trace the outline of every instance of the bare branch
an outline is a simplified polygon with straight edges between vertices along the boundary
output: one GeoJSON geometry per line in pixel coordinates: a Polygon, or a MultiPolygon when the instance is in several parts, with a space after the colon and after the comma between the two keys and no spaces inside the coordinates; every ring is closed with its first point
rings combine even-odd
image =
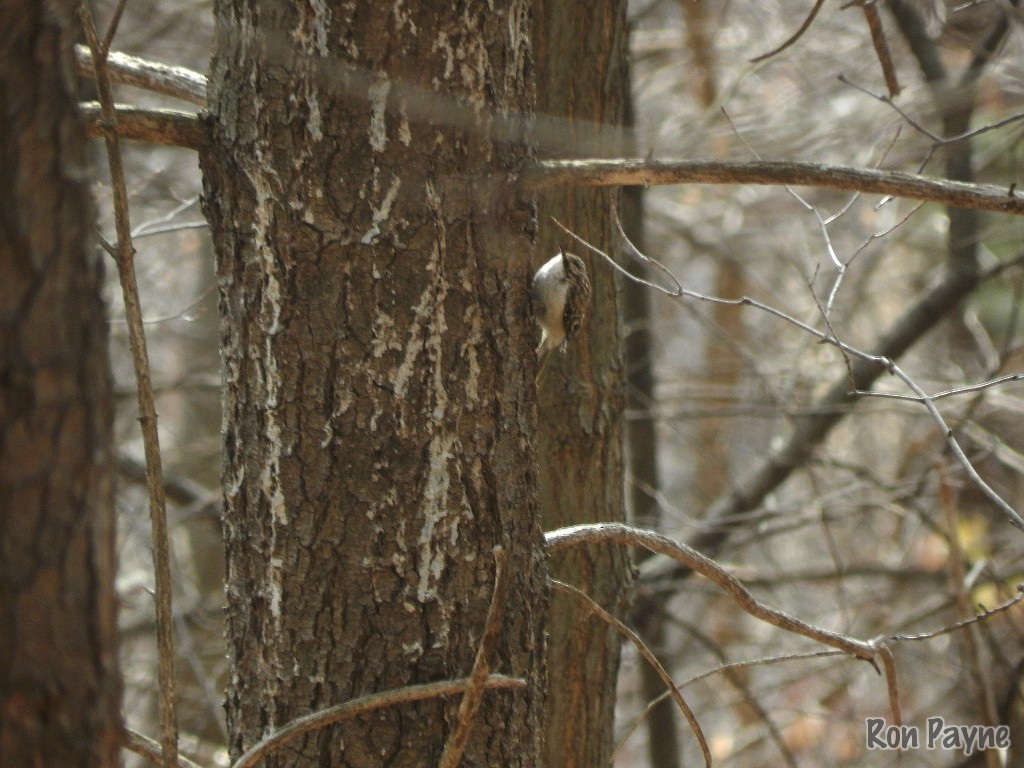
{"type": "Polygon", "coordinates": [[[824,0],[817,0],[802,24],[793,35],[776,48],[764,54],[758,56],[750,60],[751,63],[758,63],[774,56],[780,53],[798,41],[811,25],[824,4],[824,0]]]}
{"type": "Polygon", "coordinates": [[[169,546],[166,506],[156,412],[134,262],[135,249],[132,242],[126,183],[117,129],[117,119],[111,87],[106,68],[106,50],[102,49],[88,4],[83,1],[79,7],[79,14],[92,55],[95,75],[101,106],[113,197],[115,226],[117,234],[117,263],[128,325],[128,334],[137,384],[137,395],[147,472],[155,579],[158,660],[158,677],[162,756],[165,768],[176,768],[178,761],[178,730],[175,700],[173,643],[173,625],[169,546]]]}
{"type": "Polygon", "coordinates": [[[594,523],[563,528],[544,534],[549,551],[553,553],[570,548],[589,544],[614,543],[630,546],[638,546],[673,559],[708,579],[728,595],[748,614],[786,631],[806,637],[874,664],[879,646],[873,641],[863,641],[835,632],[814,626],[759,601],[734,577],[714,561],[688,546],[675,542],[660,534],[617,523],[594,523]]]}
{"type": "Polygon", "coordinates": [[[919,641],[931,639],[952,633],[966,627],[985,620],[996,614],[1006,611],[1024,601],[1024,584],[1019,584],[1017,588],[1017,595],[992,609],[979,608],[978,614],[945,627],[931,631],[912,635],[898,634],[889,636],[889,640],[894,642],[919,641]]]}
{"type": "MultiPolygon", "coordinates": [[[[205,106],[207,95],[207,78],[201,74],[182,67],[172,66],[117,52],[110,52],[107,57],[108,75],[112,82],[140,88],[172,97],[201,106],[205,106]]],[[[94,76],[91,52],[85,45],[76,45],[75,50],[78,75],[90,78],[94,76]]]]}
{"type": "Polygon", "coordinates": [[[470,685],[460,701],[455,728],[449,736],[438,764],[439,768],[457,768],[467,745],[472,723],[481,703],[491,666],[491,661],[500,631],[504,607],[507,601],[508,581],[506,571],[507,555],[501,546],[496,546],[493,550],[495,562],[495,572],[493,592],[485,622],[484,631],[480,641],[470,679],[470,685]]]}
{"type": "Polygon", "coordinates": [[[881,194],[940,203],[956,207],[1024,215],[1024,196],[1018,196],[1013,188],[931,178],[900,171],[872,169],[807,162],[777,161],[732,162],[716,161],[622,159],[542,160],[524,171],[521,182],[528,189],[542,189],[560,186],[640,186],[694,183],[716,184],[799,185],[881,194]]]}
{"type": "Polygon", "coordinates": [[[694,732],[702,750],[707,768],[712,765],[712,758],[706,739],[692,710],[684,700],[679,690],[661,663],[639,635],[602,607],[587,594],[573,586],[551,578],[550,582],[554,588],[582,602],[596,615],[631,641],[640,653],[656,672],[666,686],[666,695],[671,696],[694,732]]]}
{"type": "Polygon", "coordinates": [[[898,725],[902,724],[902,714],[899,702],[899,694],[897,673],[895,664],[895,660],[891,648],[884,645],[880,649],[879,654],[881,658],[887,685],[887,691],[890,708],[893,713],[894,723],[898,725]]]}
{"type": "Polygon", "coordinates": [[[1009,382],[1024,380],[1024,373],[1017,373],[1004,376],[977,384],[963,386],[922,397],[918,395],[909,395],[897,393],[870,391],[861,391],[856,394],[865,397],[888,398],[923,403],[927,400],[936,400],[964,394],[973,393],[1009,382]]]}
{"type": "MultiPolygon", "coordinates": [[[[137,108],[129,105],[115,105],[118,135],[123,139],[167,146],[176,146],[199,151],[203,150],[207,144],[206,134],[197,114],[174,110],[137,108]]],[[[91,138],[105,136],[105,122],[100,104],[96,102],[83,102],[79,106],[86,124],[86,132],[91,138]]]]}
{"type": "Polygon", "coordinates": [[[867,0],[862,6],[871,36],[872,43],[881,66],[890,97],[895,98],[902,90],[897,76],[885,35],[877,5],[871,0],[867,0]]]}
{"type": "Polygon", "coordinates": [[[951,451],[974,484],[997,506],[1018,529],[1024,531],[1024,520],[977,472],[954,436],[953,430],[948,427],[933,401],[895,362],[890,360],[887,365],[891,373],[903,381],[918,397],[941,430],[951,451]]]}
{"type": "Polygon", "coordinates": [[[104,59],[109,61],[109,54],[113,39],[119,26],[120,22],[127,0],[118,0],[118,2],[104,38],[99,47],[101,54],[104,59]]]}
{"type": "MultiPolygon", "coordinates": [[[[370,712],[387,707],[462,693],[470,689],[474,682],[469,678],[409,686],[394,690],[365,696],[297,718],[274,732],[248,750],[232,764],[231,768],[252,768],[271,753],[306,733],[370,712]]],[[[526,680],[494,674],[486,678],[485,687],[490,690],[527,688],[526,680]]]]}
{"type": "MultiPolygon", "coordinates": [[[[729,673],[748,668],[798,660],[803,660],[841,655],[841,651],[833,650],[824,650],[811,652],[790,654],[737,662],[724,663],[719,666],[690,678],[677,687],[684,688],[692,684],[719,674],[724,674],[734,686],[740,687],[734,678],[730,678],[729,673]]],[[[654,708],[670,695],[668,690],[646,704],[643,712],[631,723],[626,727],[613,754],[618,756],[628,740],[654,708]]],[[[791,756],[787,755],[787,764],[793,764],[791,756]]]]}

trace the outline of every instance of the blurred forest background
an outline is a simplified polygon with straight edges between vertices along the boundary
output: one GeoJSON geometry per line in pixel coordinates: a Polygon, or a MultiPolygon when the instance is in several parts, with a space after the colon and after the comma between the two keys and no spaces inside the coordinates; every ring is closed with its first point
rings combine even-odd
{"type": "MultiPolygon", "coordinates": [[[[1007,186],[1021,175],[1023,119],[945,147],[938,142],[953,103],[929,86],[921,64],[925,50],[956,80],[973,65],[975,102],[966,109],[966,130],[997,124],[1024,111],[1024,25],[1017,5],[997,0],[917,4],[931,23],[912,47],[886,3],[878,6],[902,92],[892,105],[862,9],[828,2],[797,42],[771,58],[750,63],[792,36],[811,9],[807,1],[637,0],[630,3],[630,43],[637,156],[654,158],[807,160],[948,175],[948,158],[969,149],[970,180],[1007,186]]],[[[734,523],[731,536],[711,554],[769,603],[815,624],[863,638],[934,631],[1010,598],[1024,575],[1024,538],[969,479],[921,402],[875,396],[844,407],[840,423],[787,480],[734,523]]],[[[183,752],[209,763],[226,762],[224,717],[223,570],[219,525],[220,412],[217,295],[195,152],[126,143],[138,268],[154,375],[172,526],[178,689],[183,752]]],[[[817,414],[822,396],[847,374],[842,353],[758,308],[709,304],[647,291],[648,312],[639,312],[632,289],[625,332],[640,352],[628,360],[631,469],[626,486],[636,523],[683,541],[700,540],[705,510],[791,437],[794,419],[817,414]]],[[[687,289],[725,298],[750,296],[820,329],[827,305],[832,330],[847,344],[869,350],[946,270],[950,219],[942,206],[804,188],[690,184],[644,190],[642,250],[661,261],[687,289]]],[[[889,717],[884,682],[871,667],[755,622],[699,579],[676,580],[664,563],[654,558],[640,563],[637,584],[644,612],[632,618],[678,683],[708,737],[718,766],[896,764],[898,754],[865,752],[864,718],[889,717]]],[[[1024,222],[1018,217],[978,213],[970,240],[984,272],[1002,266],[899,362],[920,387],[932,394],[1023,372],[1024,222]]],[[[895,646],[905,722],[921,725],[932,715],[957,723],[1010,724],[1014,745],[1024,745],[1024,614],[1017,608],[957,632],[895,646]]],[[[113,265],[108,292],[118,412],[120,593],[127,725],[152,734],[156,715],[150,540],[134,380],[113,265]]],[[[934,401],[978,471],[1013,508],[1024,509],[1024,388],[1011,381],[934,401]]],[[[132,0],[114,46],[127,53],[204,72],[212,45],[210,0],[132,0]]],[[[619,693],[617,766],[692,765],[702,758],[685,722],[645,728],[653,695],[635,650],[625,646],[619,693]]],[[[911,751],[901,765],[983,764],[959,753],[911,751]]],[[[109,186],[99,171],[100,229],[113,241],[109,186]]],[[[123,90],[124,100],[144,106],[181,105],[142,90],[123,90]]],[[[897,378],[882,376],[876,391],[913,395],[897,378]]],[[[95,141],[96,169],[107,168],[95,141]]],[[[1010,764],[1024,765],[1020,748],[1010,764]]]]}

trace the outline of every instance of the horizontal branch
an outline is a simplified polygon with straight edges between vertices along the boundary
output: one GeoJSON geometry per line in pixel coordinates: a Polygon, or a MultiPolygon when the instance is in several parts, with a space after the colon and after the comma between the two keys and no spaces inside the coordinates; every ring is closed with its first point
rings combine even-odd
{"type": "MultiPolygon", "coordinates": [[[[161,145],[182,147],[199,151],[206,146],[206,133],[197,115],[193,113],[162,109],[144,109],[126,105],[116,105],[118,136],[123,139],[161,145]]],[[[96,102],[79,103],[81,113],[86,123],[87,135],[94,138],[103,136],[103,122],[100,105],[96,102]]]]}
{"type": "MultiPolygon", "coordinates": [[[[878,194],[946,204],[961,208],[984,210],[1024,215],[1024,197],[1017,197],[1013,186],[1006,188],[931,178],[905,172],[790,161],[763,161],[739,162],[672,160],[581,159],[541,161],[527,168],[521,180],[529,190],[565,186],[642,186],[693,183],[716,184],[800,185],[878,194]]],[[[202,106],[206,105],[208,81],[204,75],[182,67],[171,66],[112,51],[106,61],[111,80],[171,96],[202,106]]],[[[197,118],[189,113],[118,106],[119,134],[126,139],[202,150],[206,136],[197,118]]],[[[92,76],[91,54],[86,47],[76,46],[77,67],[83,76],[92,76]]],[[[95,118],[90,123],[90,135],[97,135],[95,118]]]]}
{"type": "Polygon", "coordinates": [[[1024,194],[1017,196],[1014,186],[1004,188],[926,177],[906,172],[792,161],[754,161],[746,162],[675,160],[582,159],[541,161],[525,170],[522,180],[525,187],[533,190],[566,186],[645,186],[693,183],[720,184],[797,185],[880,194],[945,204],[957,207],[1024,215],[1024,194]]]}
{"type": "MultiPolygon", "coordinates": [[[[107,74],[111,82],[128,85],[167,95],[201,106],[206,106],[207,79],[204,75],[185,68],[163,64],[116,52],[110,52],[106,59],[107,74]]],[[[87,46],[76,45],[75,51],[78,74],[83,77],[93,78],[94,73],[91,53],[87,46]]]]}

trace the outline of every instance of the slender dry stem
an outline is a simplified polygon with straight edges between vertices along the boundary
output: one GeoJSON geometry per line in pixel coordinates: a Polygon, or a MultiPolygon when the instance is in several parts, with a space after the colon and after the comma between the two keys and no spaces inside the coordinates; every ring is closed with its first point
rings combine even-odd
{"type": "Polygon", "coordinates": [[[588,609],[631,641],[645,659],[657,673],[666,687],[666,693],[672,698],[691,727],[701,747],[707,768],[713,764],[709,746],[695,715],[682,696],[679,690],[664,667],[639,635],[620,620],[607,611],[588,595],[575,587],[552,578],[550,582],[555,589],[576,599],[586,605],[588,609]]]}
{"type": "Polygon", "coordinates": [[[481,704],[491,666],[491,661],[501,628],[501,622],[507,600],[508,582],[506,571],[507,555],[501,546],[496,546],[493,551],[495,562],[494,586],[483,633],[478,648],[470,678],[470,685],[460,701],[455,728],[449,736],[439,762],[439,768],[457,768],[467,745],[474,718],[481,704]]]}
{"type": "Polygon", "coordinates": [[[155,578],[159,703],[163,765],[167,768],[176,768],[178,763],[177,730],[174,686],[170,560],[166,511],[156,413],[134,261],[126,183],[117,129],[117,116],[106,65],[109,41],[121,11],[116,13],[106,44],[100,44],[88,3],[82,2],[79,8],[85,34],[92,54],[96,83],[103,114],[105,139],[110,170],[117,238],[117,262],[125,307],[129,339],[137,382],[137,394],[147,471],[155,578]]]}

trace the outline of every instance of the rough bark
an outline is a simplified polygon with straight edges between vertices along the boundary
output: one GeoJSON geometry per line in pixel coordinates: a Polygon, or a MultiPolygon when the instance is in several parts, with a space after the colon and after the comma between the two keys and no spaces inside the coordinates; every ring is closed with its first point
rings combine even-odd
{"type": "MultiPolygon", "coordinates": [[[[222,327],[228,645],[232,671],[226,706],[233,756],[297,715],[373,692],[468,674],[491,596],[495,544],[509,552],[510,593],[494,670],[529,680],[527,691],[487,693],[462,765],[537,765],[542,739],[544,627],[547,595],[535,496],[532,328],[527,296],[535,210],[511,185],[530,153],[516,132],[531,107],[530,7],[524,0],[453,6],[393,3],[293,7],[271,0],[222,1],[216,4],[217,43],[210,79],[211,150],[203,158],[206,207],[218,256],[222,327]]],[[[314,734],[268,760],[269,765],[435,765],[458,701],[408,704],[314,734]]]]}
{"type": "Polygon", "coordinates": [[[111,390],[105,313],[101,298],[102,265],[90,245],[94,216],[89,193],[84,128],[75,108],[73,48],[74,3],[13,0],[0,5],[0,342],[0,766],[111,766],[117,763],[120,740],[120,680],[117,668],[113,506],[111,488],[111,390]]]}
{"type": "MultiPolygon", "coordinates": [[[[552,225],[551,215],[608,253],[612,250],[611,202],[619,196],[618,190],[562,189],[544,191],[538,198],[543,247],[536,266],[557,251],[557,244],[586,258],[595,294],[584,334],[546,368],[538,390],[541,421],[538,448],[544,527],[550,529],[585,522],[624,520],[622,435],[623,391],[617,282],[611,270],[552,225]]],[[[538,150],[548,157],[629,155],[622,128],[628,89],[626,3],[550,2],[538,2],[534,29],[538,67],[538,112],[543,126],[538,150]]],[[[614,746],[614,710],[621,636],[572,598],[559,594],[552,601],[548,664],[551,681],[545,762],[549,766],[607,766],[614,746]]],[[[622,549],[596,548],[557,556],[552,563],[553,577],[575,584],[616,615],[623,615],[630,578],[628,558],[622,549]]]]}

